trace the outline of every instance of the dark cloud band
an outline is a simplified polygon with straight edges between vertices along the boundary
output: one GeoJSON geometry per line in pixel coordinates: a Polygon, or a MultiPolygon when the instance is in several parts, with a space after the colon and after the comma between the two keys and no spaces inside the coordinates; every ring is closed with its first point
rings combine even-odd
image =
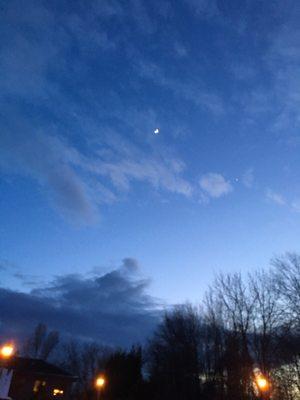
{"type": "MultiPolygon", "coordinates": [[[[50,283],[43,287],[33,289],[30,293],[19,292],[2,288],[0,290],[0,298],[1,320],[0,333],[21,337],[29,332],[37,322],[43,322],[53,329],[59,330],[61,333],[88,340],[95,340],[110,345],[117,345],[126,346],[136,342],[143,342],[157,322],[160,312],[153,298],[146,294],[149,281],[133,279],[126,269],[121,267],[102,276],[90,279],[85,278],[79,275],[66,275],[57,277],[50,283]]],[[[127,268],[131,269],[136,260],[127,258],[123,263],[127,268]]]]}

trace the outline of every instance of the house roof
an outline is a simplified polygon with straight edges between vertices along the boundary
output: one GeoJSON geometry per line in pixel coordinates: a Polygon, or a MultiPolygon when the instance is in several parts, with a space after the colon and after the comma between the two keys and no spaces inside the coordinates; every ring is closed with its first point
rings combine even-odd
{"type": "Polygon", "coordinates": [[[24,357],[12,357],[11,359],[1,362],[1,366],[8,369],[12,369],[19,372],[32,374],[43,375],[50,375],[63,377],[71,379],[76,379],[71,374],[58,367],[43,360],[24,357]]]}

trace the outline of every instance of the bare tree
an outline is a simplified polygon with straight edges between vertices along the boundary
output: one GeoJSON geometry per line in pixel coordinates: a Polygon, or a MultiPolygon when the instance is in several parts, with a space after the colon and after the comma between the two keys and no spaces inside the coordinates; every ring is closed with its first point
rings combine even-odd
{"type": "Polygon", "coordinates": [[[291,324],[294,329],[300,330],[300,255],[293,253],[287,253],[285,256],[274,259],[272,263],[274,268],[275,281],[278,293],[286,306],[286,315],[289,319],[289,323],[291,324]]]}
{"type": "Polygon", "coordinates": [[[253,328],[251,333],[252,343],[252,347],[255,354],[256,361],[261,369],[266,373],[276,364],[275,353],[276,355],[278,341],[278,337],[284,325],[284,310],[278,298],[274,282],[273,274],[268,271],[261,270],[255,272],[249,276],[249,287],[251,296],[254,303],[253,324],[253,328]]]}
{"type": "Polygon", "coordinates": [[[299,355],[294,357],[293,361],[286,364],[284,363],[276,368],[273,373],[274,383],[274,400],[295,400],[300,398],[300,359],[299,355]]]}
{"type": "Polygon", "coordinates": [[[224,335],[224,344],[225,348],[224,355],[224,364],[226,379],[228,398],[232,399],[245,399],[252,395],[252,383],[251,379],[253,366],[253,361],[251,356],[249,340],[249,334],[253,326],[253,315],[255,303],[255,299],[250,296],[248,288],[240,274],[230,274],[224,275],[220,274],[216,279],[212,289],[212,294],[219,305],[222,315],[221,319],[223,323],[224,335]]]}
{"type": "Polygon", "coordinates": [[[300,348],[299,323],[299,310],[300,256],[290,254],[273,262],[274,267],[269,271],[260,271],[252,273],[247,280],[242,278],[240,274],[219,275],[206,297],[206,309],[207,323],[210,334],[208,357],[212,370],[211,375],[215,378],[214,385],[220,388],[217,399],[223,398],[224,394],[221,389],[225,386],[226,398],[231,400],[236,399],[251,399],[254,394],[252,382],[254,364],[258,364],[263,373],[272,380],[272,398],[284,400],[295,399],[300,386],[299,361],[300,348]]]}
{"type": "Polygon", "coordinates": [[[45,360],[46,360],[52,355],[55,349],[59,343],[59,333],[56,331],[52,331],[48,332],[46,324],[39,323],[32,334],[26,342],[23,351],[24,355],[45,360]]]}
{"type": "Polygon", "coordinates": [[[94,380],[97,374],[104,369],[105,362],[113,350],[110,348],[93,343],[82,343],[74,341],[64,344],[62,349],[63,359],[61,366],[72,373],[73,375],[77,377],[77,382],[74,388],[73,394],[75,398],[81,398],[88,399],[92,397],[93,391],[94,380]]]}
{"type": "Polygon", "coordinates": [[[215,281],[214,287],[217,295],[223,306],[223,320],[226,324],[226,328],[241,335],[245,346],[247,345],[247,334],[250,330],[253,319],[253,312],[255,303],[255,299],[252,299],[249,295],[248,289],[241,276],[241,274],[230,274],[224,275],[220,274],[215,281]]]}
{"type": "Polygon", "coordinates": [[[45,324],[39,323],[36,327],[34,331],[30,340],[32,349],[32,356],[36,358],[37,358],[40,352],[46,337],[47,333],[47,328],[45,324]]]}
{"type": "Polygon", "coordinates": [[[225,357],[225,334],[223,318],[223,307],[221,301],[215,297],[215,292],[210,288],[206,294],[204,302],[205,308],[204,320],[205,330],[205,343],[204,370],[205,376],[204,393],[207,394],[207,398],[212,399],[216,398],[221,400],[225,398],[225,367],[224,363],[225,357]]]}

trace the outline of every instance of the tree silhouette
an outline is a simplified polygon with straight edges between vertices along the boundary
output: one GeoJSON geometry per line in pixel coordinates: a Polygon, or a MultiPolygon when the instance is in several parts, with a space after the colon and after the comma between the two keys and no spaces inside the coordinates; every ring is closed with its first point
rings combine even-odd
{"type": "Polygon", "coordinates": [[[172,312],[166,313],[162,322],[157,329],[151,342],[150,340],[148,365],[152,383],[154,385],[156,398],[161,399],[194,399],[198,398],[200,389],[199,376],[202,371],[200,355],[202,354],[201,341],[202,332],[199,314],[196,309],[189,305],[179,307],[175,308],[172,312]]]}
{"type": "Polygon", "coordinates": [[[26,342],[24,347],[23,352],[26,356],[46,360],[48,359],[58,345],[59,343],[59,333],[55,330],[48,332],[47,326],[43,323],[39,323],[36,327],[31,335],[26,342]]]}

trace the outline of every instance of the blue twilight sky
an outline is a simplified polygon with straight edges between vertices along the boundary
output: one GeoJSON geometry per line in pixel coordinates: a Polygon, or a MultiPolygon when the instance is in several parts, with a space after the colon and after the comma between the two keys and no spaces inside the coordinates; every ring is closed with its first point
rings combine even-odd
{"type": "MultiPolygon", "coordinates": [[[[98,279],[117,278],[109,287],[112,302],[120,287],[140,300],[138,305],[131,303],[133,309],[156,308],[157,304],[199,300],[217,271],[246,271],[267,265],[270,257],[289,250],[298,251],[300,232],[300,187],[299,182],[300,152],[300,5],[298,1],[218,0],[112,0],[66,1],[0,0],[0,244],[2,307],[7,307],[8,296],[25,296],[27,300],[46,301],[53,291],[59,308],[76,293],[74,287],[94,288],[97,293],[98,279]],[[59,282],[67,282],[62,290],[59,282]]],[[[2,325],[13,323],[2,318],[2,325]]]]}

